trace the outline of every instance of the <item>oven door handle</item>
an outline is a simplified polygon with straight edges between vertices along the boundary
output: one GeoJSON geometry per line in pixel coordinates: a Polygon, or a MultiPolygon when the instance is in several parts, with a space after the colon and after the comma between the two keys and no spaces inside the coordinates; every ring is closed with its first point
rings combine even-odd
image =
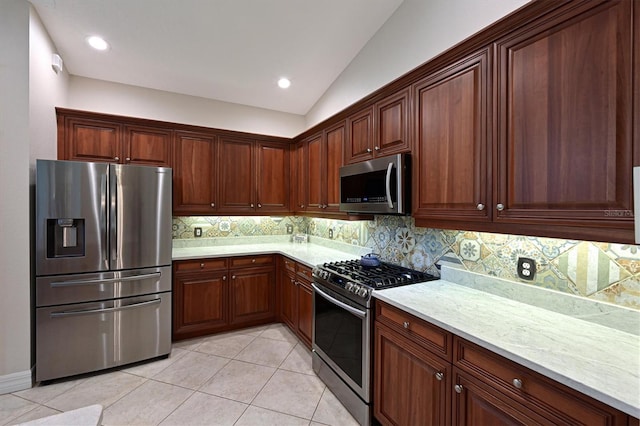
{"type": "Polygon", "coordinates": [[[315,292],[324,298],[328,301],[340,307],[362,319],[366,318],[367,314],[366,312],[357,309],[345,303],[340,301],[329,295],[323,291],[312,282],[312,286],[315,292]]]}

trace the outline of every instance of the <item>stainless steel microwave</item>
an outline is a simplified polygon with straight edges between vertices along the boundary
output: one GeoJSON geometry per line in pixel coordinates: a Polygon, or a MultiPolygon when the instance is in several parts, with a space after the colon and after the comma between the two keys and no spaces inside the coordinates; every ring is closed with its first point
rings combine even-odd
{"type": "Polygon", "coordinates": [[[340,210],[352,213],[383,214],[408,214],[410,209],[411,178],[409,153],[388,156],[340,167],[340,210]]]}

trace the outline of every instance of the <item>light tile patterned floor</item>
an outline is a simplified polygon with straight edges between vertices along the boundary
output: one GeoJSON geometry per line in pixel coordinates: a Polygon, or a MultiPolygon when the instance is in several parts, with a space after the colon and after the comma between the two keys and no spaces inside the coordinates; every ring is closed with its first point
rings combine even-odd
{"type": "Polygon", "coordinates": [[[63,381],[10,394],[0,395],[0,425],[11,425],[94,404],[104,405],[103,425],[229,425],[242,426],[273,425],[358,425],[355,421],[311,369],[311,352],[281,323],[266,326],[253,328],[174,343],[170,358],[92,376],[63,381]]]}

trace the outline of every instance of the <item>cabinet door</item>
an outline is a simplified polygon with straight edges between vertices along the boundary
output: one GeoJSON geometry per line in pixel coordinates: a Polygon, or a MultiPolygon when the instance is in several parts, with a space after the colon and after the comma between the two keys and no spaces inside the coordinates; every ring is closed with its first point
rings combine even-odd
{"type": "Polygon", "coordinates": [[[409,106],[410,87],[401,91],[386,98],[375,105],[375,112],[376,132],[374,138],[374,153],[377,157],[410,151],[410,140],[409,119],[410,115],[409,106]]]}
{"type": "Polygon", "coordinates": [[[64,121],[64,154],[58,158],[64,160],[83,161],[106,162],[120,162],[122,157],[122,126],[116,123],[98,120],[75,118],[66,118],[64,121]]]}
{"type": "Polygon", "coordinates": [[[421,219],[455,221],[487,221],[491,219],[490,210],[486,207],[490,202],[488,195],[490,189],[489,172],[487,168],[488,148],[487,124],[488,98],[488,51],[482,51],[441,72],[428,77],[414,86],[416,109],[416,137],[414,149],[414,191],[413,216],[421,219]]]}
{"type": "Polygon", "coordinates": [[[346,150],[346,163],[353,163],[373,158],[373,139],[374,135],[373,122],[373,108],[369,107],[348,118],[347,123],[348,134],[346,150]]]}
{"type": "Polygon", "coordinates": [[[382,425],[441,425],[450,424],[450,376],[451,368],[450,364],[415,345],[408,339],[402,337],[380,323],[375,323],[374,385],[374,415],[382,425]]]}
{"type": "Polygon", "coordinates": [[[327,130],[325,134],[326,142],[326,160],[325,158],[326,169],[325,184],[324,211],[338,212],[340,200],[340,178],[339,174],[340,168],[343,164],[344,156],[344,141],[345,129],[344,122],[327,130]]]}
{"type": "Polygon", "coordinates": [[[297,288],[297,317],[298,315],[297,329],[298,335],[307,347],[311,348],[313,323],[313,291],[310,282],[299,278],[297,288]]]}
{"type": "Polygon", "coordinates": [[[294,332],[297,330],[297,325],[298,317],[297,312],[298,308],[297,303],[297,284],[295,274],[286,270],[281,273],[280,288],[281,288],[280,297],[281,309],[280,314],[282,321],[286,323],[294,332]]]}
{"type": "Polygon", "coordinates": [[[213,272],[193,273],[182,274],[176,272],[174,279],[173,296],[174,300],[173,315],[173,336],[174,340],[208,334],[225,327],[228,322],[228,314],[226,306],[228,295],[226,271],[213,272]]]}
{"type": "Polygon", "coordinates": [[[535,425],[550,425],[554,424],[525,406],[510,399],[489,386],[454,368],[453,413],[453,425],[459,426],[466,425],[524,426],[535,425]]]}
{"type": "Polygon", "coordinates": [[[274,268],[248,268],[247,269],[231,270],[230,293],[230,324],[235,325],[269,320],[274,318],[275,314],[275,289],[274,268]]]}
{"type": "Polygon", "coordinates": [[[637,2],[622,0],[606,2],[588,2],[572,7],[541,24],[537,22],[497,44],[497,63],[499,118],[497,175],[498,185],[496,220],[502,222],[599,228],[603,237],[610,241],[615,229],[626,229],[625,235],[632,241],[632,68],[633,48],[631,15],[637,2]]]}
{"type": "Polygon", "coordinates": [[[256,145],[257,182],[256,205],[258,212],[271,213],[285,213],[289,211],[290,205],[289,201],[290,195],[290,176],[289,145],[259,142],[256,145]]]}
{"type": "Polygon", "coordinates": [[[323,180],[326,171],[326,167],[323,162],[324,158],[323,153],[323,139],[321,134],[305,140],[306,156],[305,160],[306,180],[305,184],[306,194],[306,211],[321,211],[323,203],[322,194],[323,196],[323,180]]]}
{"type": "Polygon", "coordinates": [[[305,211],[308,201],[309,177],[310,176],[308,168],[307,169],[308,159],[307,148],[305,142],[300,142],[296,144],[293,156],[293,166],[291,176],[291,181],[294,188],[293,211],[305,211]]]}
{"type": "Polygon", "coordinates": [[[233,213],[254,212],[256,203],[255,196],[255,166],[253,152],[253,142],[245,140],[226,138],[220,138],[219,147],[219,191],[220,197],[219,208],[219,212],[233,213]]]}
{"type": "Polygon", "coordinates": [[[124,131],[125,163],[154,166],[171,167],[171,147],[172,131],[167,129],[139,126],[125,125],[124,131]]]}
{"type": "Polygon", "coordinates": [[[176,132],[175,136],[174,151],[173,194],[174,214],[212,214],[216,211],[217,187],[216,177],[217,165],[217,144],[214,136],[203,134],[176,132]]]}

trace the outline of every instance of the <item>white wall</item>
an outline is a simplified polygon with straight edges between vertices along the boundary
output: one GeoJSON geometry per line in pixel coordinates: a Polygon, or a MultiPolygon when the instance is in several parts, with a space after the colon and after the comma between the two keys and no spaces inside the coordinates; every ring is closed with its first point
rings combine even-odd
{"type": "Polygon", "coordinates": [[[401,5],[360,52],[306,115],[306,127],[310,127],[333,115],[463,40],[525,4],[529,0],[405,0],[401,5]]]}
{"type": "Polygon", "coordinates": [[[305,120],[303,116],[191,96],[86,78],[82,77],[72,76],[70,80],[69,96],[66,106],[69,108],[145,118],[209,127],[277,136],[290,137],[296,136],[304,130],[305,120]]]}
{"type": "Polygon", "coordinates": [[[0,108],[0,272],[0,359],[0,394],[29,387],[31,383],[30,364],[30,288],[29,201],[29,22],[30,4],[24,0],[1,0],[0,5],[0,108]]]}
{"type": "Polygon", "coordinates": [[[33,6],[32,9],[29,30],[30,34],[29,57],[29,88],[30,126],[30,150],[32,178],[31,182],[34,183],[33,176],[35,164],[35,159],[41,158],[48,159],[57,159],[57,125],[55,111],[55,106],[66,105],[67,97],[69,76],[66,70],[59,74],[55,73],[51,66],[52,54],[57,52],[56,48],[33,6]]]}

